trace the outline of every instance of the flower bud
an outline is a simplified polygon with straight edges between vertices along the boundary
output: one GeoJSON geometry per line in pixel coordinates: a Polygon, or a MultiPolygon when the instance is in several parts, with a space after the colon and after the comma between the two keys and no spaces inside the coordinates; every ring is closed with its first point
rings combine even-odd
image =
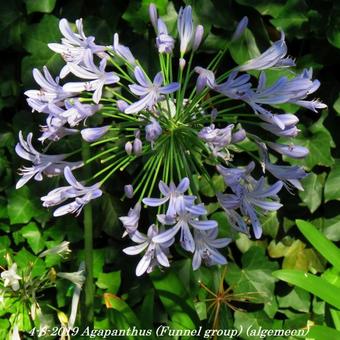
{"type": "Polygon", "coordinates": [[[142,153],[142,142],[139,138],[135,138],[134,142],[133,143],[133,151],[136,156],[140,156],[142,153]]]}
{"type": "Polygon", "coordinates": [[[245,30],[246,29],[248,24],[248,20],[247,16],[246,16],[241,19],[241,20],[238,24],[236,29],[232,37],[232,41],[238,40],[243,34],[245,30]]]}
{"type": "Polygon", "coordinates": [[[127,107],[129,106],[128,103],[127,103],[123,100],[117,100],[116,104],[119,111],[124,112],[127,107]]]}
{"type": "Polygon", "coordinates": [[[150,142],[154,142],[162,133],[162,129],[160,125],[156,119],[152,117],[151,119],[151,123],[147,125],[146,125],[145,129],[146,135],[146,140],[150,142]]]}
{"type": "Polygon", "coordinates": [[[155,5],[156,4],[151,3],[149,6],[149,12],[150,20],[156,32],[157,32],[157,9],[155,5]]]}
{"type": "Polygon", "coordinates": [[[102,126],[104,127],[92,128],[88,128],[81,130],[81,134],[83,139],[88,142],[93,142],[99,139],[105,134],[106,134],[110,127],[111,126],[102,126]]]}
{"type": "Polygon", "coordinates": [[[277,152],[283,155],[285,155],[289,157],[298,159],[306,157],[308,155],[309,151],[308,149],[302,146],[296,145],[290,144],[292,145],[287,145],[269,142],[268,141],[268,146],[277,152]]]}
{"type": "Polygon", "coordinates": [[[246,138],[246,131],[243,129],[241,129],[236,132],[232,134],[232,138],[231,143],[234,144],[238,143],[242,141],[246,138]]]}
{"type": "Polygon", "coordinates": [[[214,121],[216,120],[214,119],[216,119],[218,114],[218,110],[215,108],[211,110],[211,120],[214,121]]]}
{"type": "Polygon", "coordinates": [[[128,155],[131,155],[133,147],[132,143],[129,141],[125,144],[125,150],[128,155]]]}
{"type": "Polygon", "coordinates": [[[196,51],[199,47],[202,41],[204,32],[204,27],[202,25],[198,25],[196,28],[195,33],[193,44],[193,51],[196,51]]]}
{"type": "Polygon", "coordinates": [[[180,69],[183,70],[184,69],[186,64],[186,60],[184,58],[180,58],[179,63],[180,69]]]}
{"type": "Polygon", "coordinates": [[[134,194],[133,187],[130,183],[129,185],[125,185],[124,188],[124,192],[126,197],[128,198],[132,198],[134,194]]]}

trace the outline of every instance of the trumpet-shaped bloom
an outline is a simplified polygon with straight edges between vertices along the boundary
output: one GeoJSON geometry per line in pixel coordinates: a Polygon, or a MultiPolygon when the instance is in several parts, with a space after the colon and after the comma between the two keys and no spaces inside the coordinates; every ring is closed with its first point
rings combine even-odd
{"type": "Polygon", "coordinates": [[[33,176],[35,180],[40,181],[43,179],[43,174],[47,175],[48,177],[62,174],[66,166],[74,169],[83,166],[83,161],[75,162],[68,162],[63,160],[67,157],[67,154],[53,155],[47,155],[40,153],[33,147],[32,142],[33,134],[29,132],[26,142],[23,137],[21,130],[19,136],[19,142],[15,148],[16,153],[22,158],[32,162],[34,164],[30,167],[23,167],[20,169],[20,173],[23,177],[17,182],[16,187],[17,189],[21,187],[29,181],[33,176]]]}
{"type": "Polygon", "coordinates": [[[13,263],[11,267],[7,270],[3,271],[1,274],[1,278],[3,279],[4,283],[4,287],[11,286],[14,292],[15,291],[19,290],[20,286],[19,282],[22,278],[21,276],[17,274],[17,264],[15,263],[13,263]]]}
{"type": "Polygon", "coordinates": [[[113,50],[118,56],[126,61],[132,65],[133,65],[137,62],[132,54],[131,50],[127,47],[121,44],[119,44],[119,36],[116,32],[114,35],[113,45],[112,48],[113,50]]]}
{"type": "Polygon", "coordinates": [[[229,238],[223,238],[217,239],[218,232],[218,228],[214,228],[206,231],[194,230],[195,250],[192,263],[193,270],[197,270],[201,266],[202,262],[209,266],[217,264],[224,265],[228,262],[226,259],[217,249],[226,247],[232,240],[229,238]]]}
{"type": "Polygon", "coordinates": [[[237,68],[240,71],[258,70],[262,70],[270,68],[276,68],[296,66],[294,62],[290,57],[285,58],[287,51],[287,46],[285,42],[285,37],[283,31],[281,34],[281,39],[277,41],[268,49],[259,56],[255,58],[251,59],[242,65],[237,68]]]}
{"type": "Polygon", "coordinates": [[[173,239],[172,239],[165,243],[160,244],[153,241],[153,239],[159,232],[157,226],[153,224],[148,229],[147,236],[137,231],[131,236],[132,241],[139,244],[137,245],[128,247],[122,250],[129,255],[135,255],[145,251],[145,252],[142,258],[139,262],[136,268],[136,275],[139,276],[143,275],[146,271],[148,273],[153,270],[155,266],[160,266],[169,267],[170,265],[168,258],[168,249],[171,245],[173,243],[173,239]]]}
{"type": "Polygon", "coordinates": [[[174,82],[166,86],[161,86],[163,82],[163,76],[161,72],[157,73],[152,83],[139,66],[137,66],[134,71],[135,78],[139,84],[135,84],[129,85],[131,92],[141,98],[140,100],[130,105],[125,109],[125,113],[129,114],[139,112],[147,108],[151,110],[160,98],[161,95],[169,94],[174,92],[178,90],[180,86],[179,83],[174,82]]]}
{"type": "Polygon", "coordinates": [[[59,23],[59,28],[64,37],[62,40],[62,44],[56,43],[52,43],[48,44],[49,48],[55,52],[60,54],[67,63],[62,69],[60,73],[60,77],[63,78],[71,71],[68,63],[79,64],[83,64],[85,56],[85,51],[88,50],[92,53],[102,53],[106,50],[104,46],[99,46],[94,43],[95,38],[91,36],[86,37],[84,32],[83,27],[82,19],[76,20],[77,33],[73,32],[67,20],[63,18],[59,23]]]}
{"type": "Polygon", "coordinates": [[[143,203],[149,206],[153,206],[153,207],[162,205],[169,201],[168,209],[166,214],[170,216],[174,216],[178,213],[185,211],[187,206],[191,206],[195,200],[195,196],[188,196],[183,194],[188,190],[190,183],[188,178],[183,178],[177,187],[172,181],[169,186],[162,181],[159,182],[159,191],[163,194],[164,198],[144,198],[143,203]]]}
{"type": "Polygon", "coordinates": [[[134,207],[135,208],[130,208],[130,209],[127,216],[118,217],[126,230],[125,231],[123,235],[124,238],[127,234],[132,235],[137,230],[140,217],[141,207],[141,205],[138,201],[134,207]]]}
{"type": "Polygon", "coordinates": [[[71,198],[75,200],[60,207],[55,210],[53,216],[61,216],[70,213],[75,213],[77,217],[84,206],[92,200],[97,198],[101,196],[102,192],[100,189],[100,183],[97,183],[89,187],[86,187],[82,184],[78,182],[72,173],[71,169],[66,166],[64,170],[64,176],[66,180],[70,185],[58,188],[51,191],[45,196],[40,199],[43,201],[43,206],[48,207],[55,206],[60,204],[71,198]]]}
{"type": "Polygon", "coordinates": [[[190,252],[194,252],[195,248],[195,244],[194,239],[190,230],[190,226],[191,227],[198,230],[203,230],[203,231],[212,229],[217,228],[218,224],[215,220],[199,220],[199,217],[207,213],[202,203],[201,205],[188,207],[186,211],[179,211],[178,216],[162,215],[157,215],[158,219],[162,224],[167,225],[175,224],[173,227],[159,234],[153,238],[153,241],[157,243],[163,243],[167,242],[173,238],[180,231],[180,241],[182,248],[190,252]]]}
{"type": "Polygon", "coordinates": [[[28,102],[29,104],[34,106],[33,109],[40,108],[40,110],[46,107],[46,103],[59,103],[65,99],[74,95],[73,91],[69,91],[64,89],[59,83],[59,76],[54,80],[52,76],[45,65],[43,68],[44,75],[37,68],[33,69],[33,76],[36,82],[41,86],[41,90],[29,90],[25,92],[25,96],[29,97],[28,102]]]}
{"type": "Polygon", "coordinates": [[[121,79],[113,72],[105,72],[105,70],[107,61],[104,57],[100,62],[99,67],[95,65],[93,60],[93,56],[90,50],[85,50],[84,55],[84,67],[71,63],[69,65],[70,71],[75,75],[80,78],[90,80],[85,82],[74,82],[66,83],[63,87],[64,91],[76,92],[78,93],[84,91],[94,91],[93,97],[93,101],[98,104],[101,98],[104,85],[112,84],[116,83],[121,79]]]}
{"type": "Polygon", "coordinates": [[[244,222],[240,220],[240,216],[235,210],[239,208],[243,216],[249,217],[253,228],[255,237],[260,238],[262,234],[262,229],[255,207],[263,210],[264,211],[274,211],[279,209],[282,205],[277,200],[277,193],[281,190],[283,183],[279,181],[269,187],[266,187],[264,177],[262,177],[258,180],[255,180],[250,174],[254,167],[254,163],[252,162],[246,167],[241,169],[235,168],[226,168],[222,166],[217,167],[218,170],[224,178],[225,181],[230,187],[234,194],[218,194],[218,200],[222,207],[226,212],[229,219],[238,230],[243,231],[246,229],[244,222]]]}
{"type": "Polygon", "coordinates": [[[157,24],[157,32],[156,43],[159,53],[171,53],[173,50],[175,42],[173,38],[168,33],[167,27],[166,26],[164,22],[160,19],[158,19],[157,24]]]}
{"type": "Polygon", "coordinates": [[[177,23],[180,41],[180,48],[181,56],[183,56],[188,49],[194,34],[194,28],[192,16],[192,10],[191,6],[187,6],[183,9],[181,6],[178,16],[177,23]]]}
{"type": "Polygon", "coordinates": [[[102,126],[104,127],[88,128],[81,130],[81,134],[83,139],[88,142],[93,142],[99,139],[104,135],[107,133],[110,128],[110,126],[102,126]]]}

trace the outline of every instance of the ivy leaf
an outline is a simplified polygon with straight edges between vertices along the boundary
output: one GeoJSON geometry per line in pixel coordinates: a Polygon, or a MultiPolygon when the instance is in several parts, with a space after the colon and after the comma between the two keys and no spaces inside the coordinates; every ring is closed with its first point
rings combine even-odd
{"type": "Polygon", "coordinates": [[[325,269],[319,258],[317,254],[314,250],[310,248],[306,249],[306,244],[299,240],[293,240],[287,236],[284,240],[276,243],[273,239],[269,244],[268,249],[269,256],[273,258],[277,258],[284,257],[282,265],[282,269],[296,269],[304,271],[310,270],[314,272],[321,272],[325,269]]]}
{"type": "Polygon", "coordinates": [[[278,329],[282,328],[282,320],[278,320],[271,318],[262,310],[254,312],[247,312],[247,313],[236,311],[234,315],[235,320],[234,327],[239,330],[243,330],[242,335],[242,339],[252,339],[259,338],[257,332],[262,329],[278,329]]]}
{"type": "Polygon", "coordinates": [[[16,190],[12,190],[8,192],[8,204],[7,206],[8,214],[11,224],[27,223],[34,217],[36,217],[44,213],[44,211],[41,207],[40,203],[37,198],[33,197],[29,190],[27,186],[26,186],[16,190]]]}
{"type": "Polygon", "coordinates": [[[305,190],[303,191],[299,191],[299,195],[304,203],[309,209],[311,213],[315,212],[320,205],[322,201],[322,194],[326,176],[326,172],[318,175],[314,173],[311,173],[301,181],[305,190]]]}
{"type": "Polygon", "coordinates": [[[330,13],[331,13],[329,20],[329,22],[327,32],[327,38],[330,43],[334,46],[338,48],[340,48],[340,18],[339,20],[340,14],[340,7],[339,9],[337,5],[334,1],[334,7],[330,13]]]}
{"type": "Polygon", "coordinates": [[[293,308],[298,311],[307,313],[309,312],[310,304],[310,294],[306,291],[300,288],[296,287],[290,292],[290,293],[285,296],[282,297],[278,296],[278,301],[280,308],[293,308]]]}
{"type": "Polygon", "coordinates": [[[305,14],[308,10],[308,6],[306,5],[305,1],[297,0],[288,0],[285,4],[277,14],[274,19],[270,20],[272,24],[276,27],[281,28],[286,33],[294,32],[296,37],[296,32],[298,37],[301,36],[301,31],[302,25],[309,21],[305,14]]]}
{"type": "Polygon", "coordinates": [[[98,278],[96,284],[99,288],[104,289],[106,289],[108,293],[115,294],[117,293],[121,283],[121,275],[120,271],[115,271],[117,272],[105,273],[99,273],[98,278]]]}
{"type": "Polygon", "coordinates": [[[254,58],[260,55],[260,52],[258,48],[254,37],[252,33],[249,29],[246,29],[244,33],[241,38],[234,42],[230,44],[229,49],[232,57],[236,63],[240,65],[244,63],[250,59],[254,58]]]}
{"type": "Polygon", "coordinates": [[[335,101],[333,105],[333,109],[337,112],[338,115],[340,115],[340,94],[339,96],[336,101],[335,101]]]}
{"type": "Polygon", "coordinates": [[[20,230],[21,235],[26,239],[31,248],[35,254],[39,253],[44,247],[44,241],[38,227],[35,223],[32,222],[27,225],[20,230]]]}
{"type": "Polygon", "coordinates": [[[331,200],[340,200],[340,188],[339,184],[340,178],[340,159],[337,159],[332,167],[330,172],[327,178],[325,186],[325,201],[327,202],[331,200]]]}
{"type": "Polygon", "coordinates": [[[56,0],[25,0],[27,12],[29,14],[36,12],[47,13],[51,13],[53,10],[55,6],[56,2],[56,0]]]}
{"type": "Polygon", "coordinates": [[[45,272],[46,268],[43,260],[33,255],[24,248],[23,248],[15,255],[14,259],[18,266],[18,273],[23,272],[30,273],[32,278],[40,276],[45,272]]]}
{"type": "Polygon", "coordinates": [[[22,63],[22,72],[21,77],[27,88],[32,79],[32,68],[42,68],[44,65],[47,66],[52,75],[56,76],[59,72],[63,63],[62,58],[57,54],[50,50],[47,45],[48,43],[59,42],[60,38],[59,27],[58,29],[59,19],[51,15],[45,15],[39,23],[29,26],[25,35],[24,36],[24,47],[31,55],[23,58],[22,63]]]}
{"type": "Polygon", "coordinates": [[[134,31],[140,33],[144,32],[146,28],[149,21],[148,6],[149,8],[150,3],[154,3],[156,5],[159,15],[164,15],[166,11],[168,3],[168,0],[133,0],[129,2],[129,6],[125,12],[122,17],[130,24],[134,31]]]}
{"type": "Polygon", "coordinates": [[[256,294],[252,295],[252,301],[256,303],[266,302],[270,304],[273,299],[274,285],[276,280],[271,274],[272,271],[278,268],[278,264],[274,262],[269,261],[265,254],[265,249],[258,247],[251,247],[242,257],[242,268],[238,267],[235,263],[228,263],[228,275],[226,275],[226,280],[231,287],[232,285],[234,293],[247,293],[251,292],[256,294]]]}

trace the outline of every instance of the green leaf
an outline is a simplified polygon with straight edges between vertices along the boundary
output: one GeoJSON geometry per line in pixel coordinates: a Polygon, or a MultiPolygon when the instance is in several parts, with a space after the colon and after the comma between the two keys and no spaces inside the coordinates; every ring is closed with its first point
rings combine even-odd
{"type": "Polygon", "coordinates": [[[340,94],[337,99],[334,103],[333,105],[333,109],[337,112],[338,115],[340,115],[340,94]]]}
{"type": "Polygon", "coordinates": [[[29,14],[36,12],[48,13],[52,12],[55,6],[56,2],[56,0],[25,0],[27,12],[29,14]]]}
{"type": "Polygon", "coordinates": [[[336,2],[334,2],[334,7],[330,13],[329,22],[327,32],[327,38],[330,43],[334,46],[338,48],[340,48],[340,18],[339,20],[340,14],[340,8],[338,7],[336,2]]]}
{"type": "Polygon", "coordinates": [[[29,190],[27,186],[25,186],[17,190],[13,190],[9,191],[8,196],[8,204],[7,206],[8,214],[11,224],[28,223],[32,218],[42,214],[44,211],[41,207],[41,205],[37,198],[33,197],[29,190]]]}
{"type": "Polygon", "coordinates": [[[325,201],[327,202],[331,200],[340,200],[340,184],[339,186],[340,180],[340,159],[335,159],[335,163],[332,167],[330,172],[327,178],[325,186],[325,201]]]}
{"type": "Polygon", "coordinates": [[[18,273],[26,272],[26,274],[30,274],[32,278],[40,276],[45,272],[46,268],[46,267],[43,260],[33,255],[24,248],[23,248],[15,255],[14,259],[18,266],[18,273]]]}
{"type": "Polygon", "coordinates": [[[211,179],[211,183],[210,184],[206,178],[202,176],[199,183],[199,187],[202,194],[208,197],[215,197],[217,192],[224,192],[225,188],[225,184],[222,176],[220,175],[213,175],[211,179]]]}
{"type": "Polygon", "coordinates": [[[96,283],[97,286],[102,289],[106,289],[109,293],[115,294],[118,292],[121,282],[121,275],[120,271],[115,271],[117,272],[105,273],[99,273],[96,283]]]}
{"type": "Polygon", "coordinates": [[[168,4],[168,0],[133,0],[129,1],[129,5],[122,17],[130,24],[134,31],[141,33],[145,30],[149,21],[148,8],[150,3],[154,3],[158,9],[159,15],[164,15],[166,11],[168,4]]]}
{"type": "Polygon", "coordinates": [[[325,237],[320,231],[315,228],[315,226],[308,222],[301,220],[296,220],[296,223],[299,229],[307,239],[315,248],[318,252],[322,255],[335,267],[340,271],[340,252],[339,248],[325,237]]]}
{"type": "Polygon", "coordinates": [[[175,271],[168,271],[164,273],[157,271],[150,273],[150,275],[152,282],[161,301],[170,317],[172,322],[173,328],[180,329],[195,329],[195,326],[199,321],[193,302],[192,298],[189,297],[186,288],[175,271]]]}
{"type": "Polygon", "coordinates": [[[260,52],[258,48],[254,37],[252,33],[249,29],[246,29],[244,33],[241,38],[234,42],[230,44],[229,49],[232,57],[236,63],[240,65],[251,59],[260,55],[260,52]]]}
{"type": "Polygon", "coordinates": [[[326,326],[320,325],[316,325],[311,328],[308,334],[308,338],[315,339],[340,339],[340,332],[334,329],[326,326]]]}
{"type": "Polygon", "coordinates": [[[133,325],[137,327],[138,328],[140,324],[140,323],[136,315],[130,307],[124,300],[117,296],[113,294],[109,293],[104,293],[104,301],[106,305],[107,308],[111,309],[111,308],[117,311],[122,314],[131,326],[133,325]]]}
{"type": "Polygon", "coordinates": [[[262,216],[260,219],[264,235],[268,235],[272,237],[273,238],[275,238],[278,232],[279,226],[279,222],[278,220],[276,210],[275,212],[271,212],[266,215],[262,216]]]}
{"type": "Polygon", "coordinates": [[[253,293],[251,301],[257,303],[265,302],[268,303],[272,303],[275,279],[271,275],[272,271],[278,268],[278,264],[274,262],[269,261],[265,255],[265,251],[263,248],[255,247],[251,247],[242,257],[242,268],[238,267],[235,263],[228,263],[228,272],[225,279],[231,287],[232,285],[234,293],[253,293]]]}
{"type": "Polygon", "coordinates": [[[60,35],[58,26],[59,22],[59,19],[51,15],[45,15],[39,23],[32,25],[28,27],[24,37],[24,47],[31,55],[23,58],[22,63],[22,79],[26,86],[29,86],[32,79],[32,68],[41,68],[46,65],[54,78],[58,74],[63,63],[62,59],[60,56],[49,49],[48,43],[59,42],[60,40],[60,35]]]}
{"type": "Polygon", "coordinates": [[[285,296],[282,297],[278,296],[278,301],[280,309],[281,308],[292,308],[298,311],[308,313],[310,308],[310,294],[303,289],[296,287],[290,293],[285,296]]]}
{"type": "Polygon", "coordinates": [[[273,319],[268,317],[264,311],[260,310],[261,311],[243,313],[245,312],[236,311],[234,315],[235,319],[234,326],[237,330],[243,330],[242,335],[242,339],[259,339],[257,332],[261,329],[271,329],[282,328],[282,321],[273,319]]]}
{"type": "Polygon", "coordinates": [[[26,239],[31,248],[35,254],[39,253],[44,247],[44,241],[38,227],[35,223],[32,222],[27,225],[20,230],[21,235],[26,239]]]}
{"type": "Polygon", "coordinates": [[[321,272],[325,269],[321,262],[316,253],[313,249],[306,249],[306,244],[299,240],[294,240],[289,237],[285,237],[282,241],[277,243],[273,239],[270,243],[268,247],[268,252],[271,258],[277,258],[284,257],[282,268],[287,269],[297,269],[305,271],[311,270],[312,271],[321,272]]]}
{"type": "Polygon", "coordinates": [[[117,208],[119,208],[119,204],[117,199],[110,195],[107,194],[102,197],[102,203],[101,207],[102,207],[104,221],[101,224],[103,229],[108,235],[113,236],[121,235],[122,231],[121,226],[121,224],[118,218],[118,216],[122,216],[121,215],[117,208]]]}
{"type": "Polygon", "coordinates": [[[307,13],[308,7],[305,2],[306,1],[300,0],[288,0],[275,17],[275,19],[270,20],[273,25],[278,28],[282,29],[286,34],[290,33],[294,33],[297,37],[301,36],[301,29],[304,23],[308,22],[308,17],[304,14],[307,13]]]}
{"type": "Polygon", "coordinates": [[[333,306],[340,309],[340,288],[336,287],[336,286],[329,283],[325,280],[312,274],[301,272],[302,271],[282,269],[272,273],[273,276],[281,280],[297,286],[317,296],[321,299],[333,306]]]}
{"type": "Polygon", "coordinates": [[[320,205],[322,201],[322,196],[324,184],[325,183],[326,173],[323,173],[318,175],[314,173],[310,173],[309,175],[302,180],[302,184],[305,191],[299,191],[299,195],[302,200],[309,209],[311,213],[314,213],[320,205]]]}

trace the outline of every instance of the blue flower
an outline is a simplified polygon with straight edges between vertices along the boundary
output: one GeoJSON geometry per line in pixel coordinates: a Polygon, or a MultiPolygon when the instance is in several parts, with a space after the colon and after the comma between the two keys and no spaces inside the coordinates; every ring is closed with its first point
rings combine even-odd
{"type": "Polygon", "coordinates": [[[268,49],[259,56],[255,58],[249,60],[244,64],[238,67],[237,70],[241,71],[258,70],[262,70],[270,68],[276,68],[296,66],[294,62],[290,57],[285,58],[287,51],[287,47],[285,41],[285,37],[283,32],[281,32],[281,39],[277,41],[268,49]]]}
{"type": "Polygon", "coordinates": [[[62,40],[62,44],[54,43],[48,44],[49,48],[55,52],[60,54],[67,63],[62,69],[60,73],[60,77],[63,78],[70,72],[69,63],[77,64],[83,64],[85,57],[85,51],[88,50],[92,53],[103,55],[105,50],[105,46],[99,46],[94,43],[95,38],[91,36],[87,38],[84,33],[83,28],[82,19],[76,20],[76,25],[78,33],[73,32],[69,24],[66,19],[60,19],[59,26],[60,30],[64,37],[62,40]]]}
{"type": "Polygon", "coordinates": [[[45,196],[41,197],[41,199],[43,202],[43,206],[48,207],[59,205],[69,199],[73,199],[75,200],[62,206],[56,209],[53,214],[55,216],[61,216],[70,213],[75,213],[77,217],[85,205],[90,202],[90,201],[99,197],[102,195],[102,191],[100,189],[100,183],[97,183],[90,187],[86,187],[82,184],[78,182],[72,173],[70,167],[66,166],[64,170],[64,176],[69,185],[63,187],[57,188],[51,191],[45,196]]]}
{"type": "Polygon", "coordinates": [[[127,234],[131,235],[135,233],[138,228],[139,218],[140,220],[141,205],[138,201],[134,207],[135,208],[130,208],[130,209],[127,216],[118,217],[126,230],[125,231],[123,235],[124,238],[127,234]]]}
{"type": "Polygon", "coordinates": [[[181,6],[178,16],[177,23],[180,41],[180,47],[181,57],[185,54],[193,37],[194,33],[194,29],[192,15],[192,10],[191,6],[187,6],[183,9],[181,6]]]}
{"type": "Polygon", "coordinates": [[[151,110],[160,98],[160,94],[169,94],[174,92],[178,90],[180,86],[179,83],[172,83],[166,86],[161,86],[163,82],[163,76],[161,72],[157,73],[152,83],[147,77],[141,68],[137,66],[134,71],[135,78],[139,84],[135,84],[129,85],[131,92],[141,98],[140,100],[132,104],[125,109],[125,113],[136,113],[146,108],[151,110]]]}
{"type": "Polygon", "coordinates": [[[16,153],[22,158],[32,162],[34,164],[30,167],[22,167],[19,172],[23,177],[18,181],[16,185],[16,189],[21,187],[34,177],[35,180],[40,181],[43,179],[43,174],[49,177],[59,175],[63,173],[65,167],[70,167],[71,169],[75,169],[83,166],[83,161],[75,162],[68,162],[63,160],[68,156],[67,154],[53,155],[47,155],[40,153],[33,147],[32,142],[33,134],[29,132],[26,142],[23,137],[21,130],[19,133],[19,142],[15,148],[16,153]]]}
{"type": "Polygon", "coordinates": [[[159,221],[164,225],[170,225],[175,224],[173,227],[161,233],[153,238],[154,243],[163,243],[167,242],[171,239],[180,231],[180,242],[182,247],[186,250],[190,252],[194,252],[195,248],[195,243],[193,237],[191,233],[190,228],[191,227],[198,230],[203,230],[203,231],[212,229],[217,228],[218,224],[215,220],[199,220],[199,216],[207,214],[203,204],[200,205],[188,207],[184,210],[177,213],[179,214],[175,216],[167,215],[158,215],[157,217],[159,221]]]}
{"type": "Polygon", "coordinates": [[[226,258],[220,253],[217,249],[226,247],[232,240],[229,238],[223,238],[217,239],[218,232],[218,228],[214,228],[206,231],[194,230],[194,234],[195,250],[192,263],[193,270],[197,270],[201,265],[202,262],[209,266],[216,265],[216,264],[225,265],[227,262],[226,258]]]}
{"type": "Polygon", "coordinates": [[[95,65],[93,60],[93,56],[89,49],[84,52],[84,67],[74,64],[70,63],[69,67],[72,73],[81,79],[90,80],[85,82],[74,82],[66,83],[63,87],[64,91],[75,92],[90,91],[94,91],[93,100],[97,105],[101,99],[103,87],[105,85],[117,83],[121,79],[113,72],[105,72],[105,70],[107,61],[104,57],[100,62],[99,67],[95,65]]]}
{"type": "Polygon", "coordinates": [[[81,135],[83,139],[84,140],[88,142],[93,142],[99,139],[104,135],[107,133],[110,128],[110,125],[105,126],[92,128],[81,129],[81,135]]]}
{"type": "Polygon", "coordinates": [[[121,58],[132,65],[135,65],[136,61],[133,55],[132,54],[131,50],[127,47],[123,45],[119,44],[119,36],[116,32],[114,35],[113,45],[112,48],[115,53],[121,58]]]}
{"type": "Polygon", "coordinates": [[[154,141],[162,134],[162,129],[160,125],[157,120],[153,117],[151,117],[151,122],[145,127],[146,139],[148,141],[153,145],[154,141]]]}
{"type": "Polygon", "coordinates": [[[190,183],[188,178],[183,178],[180,182],[177,187],[172,181],[169,186],[162,181],[159,182],[159,191],[163,194],[164,198],[144,198],[143,203],[149,206],[153,206],[153,207],[162,205],[169,201],[168,209],[167,210],[166,215],[170,216],[174,216],[178,213],[185,211],[187,206],[192,206],[196,196],[188,196],[183,194],[188,190],[190,183]]]}
{"type": "Polygon", "coordinates": [[[123,252],[129,255],[135,255],[140,253],[146,250],[142,258],[139,262],[136,268],[136,275],[139,276],[143,275],[145,272],[150,273],[156,266],[160,266],[169,267],[170,265],[168,258],[169,254],[168,249],[170,247],[174,240],[172,239],[167,242],[162,244],[156,243],[152,239],[157,236],[159,232],[157,226],[153,224],[148,229],[147,236],[137,231],[130,236],[132,241],[139,244],[138,245],[125,248],[123,252]]]}

